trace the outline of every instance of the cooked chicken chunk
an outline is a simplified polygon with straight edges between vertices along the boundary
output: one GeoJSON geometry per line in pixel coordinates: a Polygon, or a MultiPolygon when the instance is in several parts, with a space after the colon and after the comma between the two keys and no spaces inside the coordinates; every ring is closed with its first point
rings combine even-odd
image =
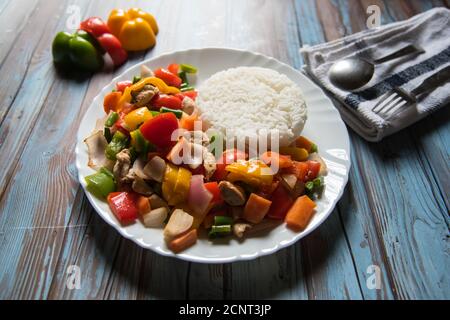
{"type": "Polygon", "coordinates": [[[196,107],[195,101],[188,97],[184,97],[183,101],[182,102],[182,110],[189,115],[191,115],[195,109],[196,107]]]}
{"type": "Polygon", "coordinates": [[[137,106],[141,107],[147,105],[156,94],[159,93],[159,89],[156,87],[147,84],[143,87],[141,91],[136,91],[131,92],[132,98],[133,96],[132,102],[136,104],[137,106]]]}
{"type": "Polygon", "coordinates": [[[116,180],[119,184],[132,182],[134,175],[130,170],[131,166],[131,158],[130,151],[127,149],[123,149],[123,150],[119,152],[116,156],[116,162],[113,168],[113,173],[116,180]]]}
{"type": "Polygon", "coordinates": [[[252,225],[248,223],[242,222],[238,222],[233,225],[233,232],[238,238],[242,238],[243,237],[245,232],[253,227],[252,226],[252,225]]]}

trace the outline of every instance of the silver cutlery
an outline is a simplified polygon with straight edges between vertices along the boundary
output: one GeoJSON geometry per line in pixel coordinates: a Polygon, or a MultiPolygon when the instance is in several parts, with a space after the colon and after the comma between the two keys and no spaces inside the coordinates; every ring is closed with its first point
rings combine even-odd
{"type": "Polygon", "coordinates": [[[399,87],[395,87],[380,97],[379,102],[371,110],[385,119],[393,117],[403,110],[405,105],[411,105],[415,103],[420,95],[427,93],[442,85],[450,79],[450,65],[449,65],[422,81],[416,88],[409,92],[399,87]]]}
{"type": "Polygon", "coordinates": [[[396,51],[381,58],[370,61],[369,59],[358,57],[360,58],[350,58],[341,60],[334,63],[329,70],[329,78],[332,84],[343,90],[355,90],[365,85],[370,81],[374,74],[376,65],[401,57],[411,54],[419,54],[424,52],[423,48],[413,45],[408,45],[396,51]]]}

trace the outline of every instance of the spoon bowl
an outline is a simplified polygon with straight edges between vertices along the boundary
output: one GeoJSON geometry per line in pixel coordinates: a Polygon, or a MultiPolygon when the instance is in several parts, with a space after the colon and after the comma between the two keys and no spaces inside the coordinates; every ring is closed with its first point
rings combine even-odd
{"type": "Polygon", "coordinates": [[[333,64],[329,71],[329,78],[332,84],[339,88],[343,90],[348,90],[348,91],[357,89],[367,84],[373,77],[375,68],[374,64],[365,60],[356,58],[347,58],[339,61],[333,64]]]}

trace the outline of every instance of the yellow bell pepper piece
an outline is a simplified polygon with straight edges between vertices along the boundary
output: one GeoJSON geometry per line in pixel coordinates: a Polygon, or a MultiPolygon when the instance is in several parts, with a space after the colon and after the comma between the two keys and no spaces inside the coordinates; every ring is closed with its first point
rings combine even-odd
{"type": "Polygon", "coordinates": [[[243,160],[239,160],[225,167],[225,169],[230,172],[227,176],[227,180],[231,182],[238,181],[242,181],[258,188],[261,184],[267,185],[271,184],[273,180],[273,174],[265,174],[270,172],[270,168],[263,162],[259,160],[252,159],[247,161],[243,160]],[[264,171],[261,169],[266,169],[264,171]]]}
{"type": "Polygon", "coordinates": [[[166,167],[166,170],[162,185],[162,193],[165,200],[172,206],[185,202],[187,198],[190,186],[191,175],[192,175],[190,171],[182,167],[178,167],[172,164],[168,163],[166,167]]]}
{"type": "Polygon", "coordinates": [[[178,174],[178,167],[175,166],[169,163],[166,165],[166,169],[162,185],[162,194],[164,198],[167,202],[169,202],[174,193],[174,189],[178,174]]]}
{"type": "Polygon", "coordinates": [[[290,155],[294,161],[305,161],[307,160],[309,155],[308,151],[304,148],[292,147],[280,147],[280,154],[285,155],[290,155]]]}
{"type": "Polygon", "coordinates": [[[143,107],[136,109],[127,114],[124,118],[124,122],[126,127],[129,131],[132,131],[138,128],[139,125],[148,120],[152,118],[152,114],[151,113],[148,109],[147,107],[143,107]]]}
{"type": "Polygon", "coordinates": [[[174,192],[177,196],[176,202],[177,201],[182,202],[185,202],[187,199],[189,191],[191,178],[192,174],[190,171],[182,167],[179,167],[178,172],[177,179],[174,188],[174,192]]]}
{"type": "Polygon", "coordinates": [[[129,103],[131,100],[131,92],[141,90],[145,85],[149,84],[154,86],[158,88],[161,93],[166,94],[175,94],[180,93],[179,89],[175,87],[169,86],[162,80],[158,78],[154,77],[147,77],[130,86],[125,89],[117,105],[117,109],[120,111],[125,103],[129,103]]]}
{"type": "Polygon", "coordinates": [[[155,36],[158,32],[158,26],[154,17],[150,14],[138,8],[132,8],[127,11],[120,9],[115,9],[111,11],[107,23],[113,34],[118,38],[121,43],[123,48],[128,51],[134,51],[145,50],[156,45],[156,38],[155,36]]]}

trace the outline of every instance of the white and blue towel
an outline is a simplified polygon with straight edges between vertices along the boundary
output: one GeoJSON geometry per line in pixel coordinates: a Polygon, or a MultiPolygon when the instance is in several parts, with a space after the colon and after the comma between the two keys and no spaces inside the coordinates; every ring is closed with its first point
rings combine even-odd
{"type": "Polygon", "coordinates": [[[445,83],[431,92],[420,97],[417,104],[406,107],[404,111],[392,118],[385,119],[376,114],[372,110],[383,94],[398,86],[410,92],[419,85],[422,81],[450,64],[450,10],[443,8],[435,8],[406,20],[367,30],[330,42],[309,47],[305,46],[300,50],[305,62],[304,71],[335,98],[335,104],[345,122],[360,135],[368,141],[378,141],[416,122],[435,110],[450,104],[450,82],[445,83]],[[376,66],[374,77],[366,86],[354,92],[344,91],[337,88],[329,81],[328,74],[329,69],[334,62],[346,58],[361,56],[375,59],[391,53],[409,44],[415,44],[424,49],[425,53],[419,55],[402,57],[376,66]]]}

